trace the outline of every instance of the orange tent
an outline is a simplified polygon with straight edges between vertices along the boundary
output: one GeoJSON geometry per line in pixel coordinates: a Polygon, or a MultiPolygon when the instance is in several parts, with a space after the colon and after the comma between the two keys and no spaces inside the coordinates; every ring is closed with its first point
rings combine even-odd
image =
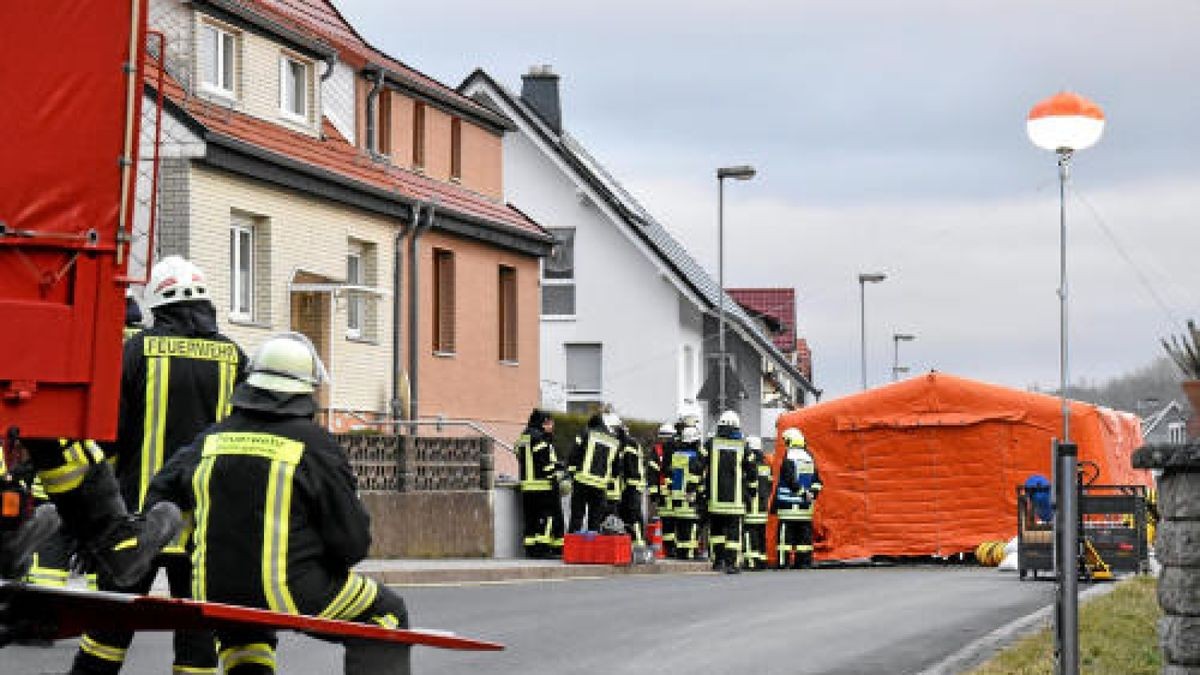
{"type": "MultiPolygon", "coordinates": [[[[777,420],[777,434],[792,426],[803,431],[825,487],[816,505],[814,519],[815,557],[820,560],[842,560],[873,556],[944,556],[972,550],[985,540],[1007,540],[1016,534],[1016,487],[1033,474],[1051,477],[1051,440],[1061,434],[1061,399],[937,373],[930,374],[787,413],[777,420]]],[[[1137,417],[1079,402],[1071,402],[1071,437],[1079,446],[1079,461],[1094,461],[1100,468],[1099,484],[1151,484],[1148,472],[1131,469],[1130,454],[1143,442],[1137,417]]],[[[773,456],[776,473],[784,452],[773,456]]]]}

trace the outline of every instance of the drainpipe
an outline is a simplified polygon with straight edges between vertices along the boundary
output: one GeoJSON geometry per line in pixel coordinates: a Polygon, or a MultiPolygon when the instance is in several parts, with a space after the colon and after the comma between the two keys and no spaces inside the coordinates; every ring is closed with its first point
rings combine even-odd
{"type": "Polygon", "coordinates": [[[401,393],[400,391],[402,367],[400,345],[400,331],[403,299],[401,291],[403,267],[404,239],[419,220],[420,212],[420,204],[414,201],[408,228],[402,222],[396,232],[394,243],[394,251],[392,327],[392,362],[393,368],[390,407],[392,420],[400,420],[402,412],[401,393]]]}
{"type": "Polygon", "coordinates": [[[384,70],[381,68],[375,71],[375,78],[371,89],[368,93],[366,104],[366,148],[371,155],[376,154],[376,102],[379,94],[382,89],[384,80],[384,70]]]}
{"type": "Polygon", "coordinates": [[[428,203],[424,211],[424,218],[415,218],[409,239],[409,296],[408,300],[409,312],[408,332],[409,342],[409,387],[410,391],[409,416],[411,420],[418,420],[419,384],[418,372],[419,356],[419,268],[418,247],[420,236],[433,226],[436,209],[436,201],[428,203]]]}

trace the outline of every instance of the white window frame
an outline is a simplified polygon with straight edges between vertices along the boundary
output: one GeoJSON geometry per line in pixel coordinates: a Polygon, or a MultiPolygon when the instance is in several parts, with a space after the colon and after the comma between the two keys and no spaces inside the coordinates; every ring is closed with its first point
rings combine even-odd
{"type": "MultiPolygon", "coordinates": [[[[366,298],[360,293],[351,292],[347,294],[346,334],[348,338],[359,339],[363,337],[366,312],[366,298]]],[[[351,286],[365,286],[365,257],[362,251],[353,249],[347,252],[347,266],[346,283],[351,286]],[[351,259],[356,261],[356,274],[351,275],[351,259]]]]}
{"type": "Polygon", "coordinates": [[[571,240],[572,256],[571,276],[567,278],[556,278],[547,276],[546,259],[542,259],[540,274],[540,282],[543,288],[550,286],[567,287],[572,287],[574,291],[575,311],[569,314],[547,314],[543,303],[539,308],[539,313],[542,320],[547,321],[557,321],[572,322],[577,319],[578,305],[578,294],[576,258],[574,252],[576,248],[575,244],[578,234],[577,228],[550,228],[555,229],[570,230],[572,234],[571,240]]]}
{"type": "Polygon", "coordinates": [[[236,217],[230,225],[230,319],[253,322],[255,303],[256,261],[255,257],[256,234],[254,225],[236,217]],[[239,272],[243,254],[248,258],[248,275],[244,286],[239,272]],[[243,308],[238,304],[244,290],[247,294],[247,306],[243,308]],[[248,246],[242,245],[242,235],[248,235],[248,246]]]}
{"type": "Polygon", "coordinates": [[[286,53],[280,56],[280,68],[279,107],[281,115],[286,119],[302,124],[308,125],[309,105],[308,96],[310,73],[310,63],[286,53]],[[302,111],[298,112],[288,107],[289,97],[295,92],[289,86],[289,77],[291,77],[293,64],[300,66],[303,72],[303,81],[301,103],[302,111]]]}
{"type": "Polygon", "coordinates": [[[236,98],[237,74],[236,70],[237,34],[209,22],[204,22],[201,26],[201,40],[208,39],[208,31],[212,31],[216,39],[213,48],[212,58],[216,68],[216,76],[218,81],[209,81],[209,72],[202,72],[200,78],[202,88],[212,93],[229,98],[236,98]],[[227,71],[230,87],[226,88],[223,83],[227,71]],[[225,52],[226,39],[228,37],[229,53],[225,52]]]}
{"type": "Polygon", "coordinates": [[[1186,423],[1182,421],[1171,422],[1167,426],[1168,442],[1178,444],[1185,443],[1187,439],[1186,423]]]}

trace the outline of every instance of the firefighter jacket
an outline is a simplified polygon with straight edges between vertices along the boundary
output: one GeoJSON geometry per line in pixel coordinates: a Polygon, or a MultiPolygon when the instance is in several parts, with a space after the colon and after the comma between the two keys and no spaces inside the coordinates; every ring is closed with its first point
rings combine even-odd
{"type": "Polygon", "coordinates": [[[806,449],[791,448],[782,463],[775,499],[775,510],[780,520],[812,520],[812,506],[822,487],[815,463],[806,449]]]}
{"type": "Polygon", "coordinates": [[[744,521],[747,524],[763,524],[767,523],[769,504],[772,493],[772,468],[761,452],[750,451],[750,460],[753,464],[752,480],[748,485],[746,497],[746,509],[744,521]]]}
{"type": "MultiPolygon", "coordinates": [[[[189,447],[177,454],[154,480],[148,501],[168,499],[196,512],[192,581],[193,598],[331,618],[351,618],[374,601],[374,591],[349,568],[366,557],[371,540],[368,514],[356,494],[356,482],[346,455],[334,439],[307,416],[238,407],[227,418],[206,430],[189,447]]],[[[286,397],[243,384],[237,391],[249,390],[262,398],[286,397]]],[[[306,399],[313,410],[310,395],[300,394],[289,398],[306,399]]]]}
{"type": "Polygon", "coordinates": [[[553,441],[553,436],[542,429],[541,418],[535,421],[531,416],[531,422],[518,439],[515,448],[520,470],[520,489],[524,492],[547,492],[554,488],[560,467],[553,441]]]}
{"type": "Polygon", "coordinates": [[[707,496],[708,513],[724,515],[744,515],[746,506],[744,499],[746,488],[753,476],[753,464],[749,461],[744,440],[715,436],[704,443],[708,453],[705,469],[704,480],[707,496]]]}
{"type": "Polygon", "coordinates": [[[670,493],[670,509],[673,517],[687,519],[699,518],[702,504],[700,499],[701,481],[704,462],[702,457],[703,449],[698,443],[692,444],[676,443],[670,458],[668,480],[668,486],[670,493]]]}
{"type": "Polygon", "coordinates": [[[646,458],[646,469],[647,493],[657,508],[657,514],[661,517],[670,517],[670,512],[666,509],[669,498],[669,489],[666,482],[667,472],[665,467],[670,458],[669,449],[669,443],[660,440],[652,446],[651,451],[646,458]]]}
{"type": "Polygon", "coordinates": [[[115,469],[124,499],[130,510],[142,510],[150,481],[177,450],[191,442],[199,432],[228,414],[234,384],[244,379],[247,359],[237,344],[218,332],[213,306],[208,301],[187,301],[154,309],[154,326],[131,336],[124,344],[117,441],[104,449],[115,457],[115,469]]]}
{"type": "Polygon", "coordinates": [[[647,474],[641,446],[633,438],[625,437],[622,444],[620,459],[621,463],[620,474],[622,479],[623,493],[625,488],[632,488],[640,492],[645,492],[647,487],[647,474]]]}
{"type": "Polygon", "coordinates": [[[610,490],[610,484],[617,478],[617,460],[620,449],[620,440],[602,429],[593,426],[586,429],[583,435],[576,438],[570,462],[574,481],[606,492],[610,490]]]}

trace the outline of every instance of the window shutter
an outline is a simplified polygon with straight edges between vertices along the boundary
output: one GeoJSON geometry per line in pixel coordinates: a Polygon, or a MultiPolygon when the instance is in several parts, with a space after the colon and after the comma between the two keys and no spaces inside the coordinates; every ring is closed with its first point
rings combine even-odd
{"type": "Polygon", "coordinates": [[[450,251],[434,250],[434,351],[452,354],[455,350],[455,284],[453,255],[450,251]]]}

